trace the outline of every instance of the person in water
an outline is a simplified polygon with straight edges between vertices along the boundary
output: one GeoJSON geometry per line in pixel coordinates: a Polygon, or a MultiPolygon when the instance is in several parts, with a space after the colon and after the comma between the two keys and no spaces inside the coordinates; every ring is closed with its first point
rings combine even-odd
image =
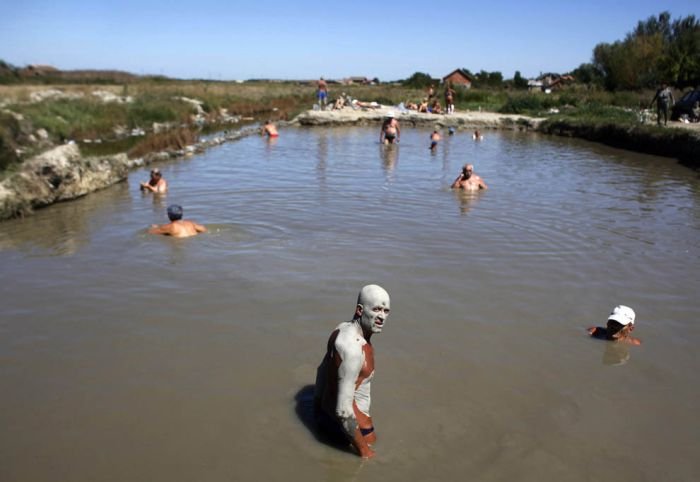
{"type": "Polygon", "coordinates": [[[168,187],[166,180],[162,176],[161,171],[157,168],[153,168],[150,173],[150,177],[149,181],[140,183],[140,189],[143,191],[148,191],[161,194],[167,192],[168,187]]]}
{"type": "Polygon", "coordinates": [[[460,188],[464,190],[476,191],[481,189],[486,190],[488,188],[482,178],[474,173],[472,164],[465,164],[462,169],[462,171],[452,184],[450,188],[460,188]]]}
{"type": "Polygon", "coordinates": [[[484,136],[482,135],[478,129],[474,131],[473,136],[473,140],[477,140],[478,141],[483,140],[484,136]]]}
{"type": "Polygon", "coordinates": [[[148,232],[151,234],[157,234],[168,235],[179,238],[193,236],[199,233],[208,231],[207,228],[192,221],[182,219],[183,214],[183,210],[181,206],[173,204],[167,208],[167,215],[171,222],[163,225],[152,225],[148,232]]]}
{"type": "Polygon", "coordinates": [[[613,309],[608,318],[606,327],[592,327],[588,329],[589,335],[594,338],[624,343],[634,345],[640,345],[642,341],[631,336],[634,326],[636,314],[629,306],[619,305],[613,309]]]}
{"type": "Polygon", "coordinates": [[[352,320],[339,324],[331,334],[327,344],[327,350],[317,371],[314,399],[314,411],[318,425],[325,432],[336,439],[349,441],[362,458],[372,458],[375,453],[371,447],[376,442],[376,434],[373,421],[370,415],[370,384],[375,370],[373,346],[370,341],[373,334],[381,333],[390,312],[390,299],[388,293],[379,285],[366,285],[360,291],[352,320]]]}
{"type": "Polygon", "coordinates": [[[431,150],[435,150],[437,147],[438,143],[441,139],[441,137],[438,131],[434,130],[430,138],[431,142],[430,147],[431,150]]]}
{"type": "Polygon", "coordinates": [[[271,120],[267,120],[263,127],[261,129],[261,135],[267,135],[269,139],[270,138],[275,138],[279,137],[279,134],[275,125],[274,124],[271,120]]]}
{"type": "Polygon", "coordinates": [[[400,139],[400,128],[399,124],[397,120],[394,116],[393,112],[388,112],[382,126],[380,134],[380,143],[389,144],[398,143],[400,139]]]}

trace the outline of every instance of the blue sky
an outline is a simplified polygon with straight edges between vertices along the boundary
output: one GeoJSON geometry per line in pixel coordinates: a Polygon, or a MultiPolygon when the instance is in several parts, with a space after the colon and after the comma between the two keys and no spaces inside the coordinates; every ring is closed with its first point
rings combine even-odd
{"type": "Polygon", "coordinates": [[[690,15],[700,16],[700,0],[654,1],[647,0],[536,2],[501,0],[434,3],[409,0],[387,2],[358,0],[336,3],[301,0],[250,2],[207,0],[191,1],[169,0],[111,1],[59,0],[4,0],[0,15],[0,58],[14,65],[47,64],[63,69],[116,69],[141,74],[159,74],[181,78],[207,78],[221,80],[260,78],[301,79],[365,76],[388,80],[403,79],[418,71],[440,78],[459,66],[476,71],[500,71],[508,79],[518,70],[528,78],[543,72],[566,72],[591,59],[595,44],[620,40],[640,21],[668,9],[673,19],[690,15]]]}

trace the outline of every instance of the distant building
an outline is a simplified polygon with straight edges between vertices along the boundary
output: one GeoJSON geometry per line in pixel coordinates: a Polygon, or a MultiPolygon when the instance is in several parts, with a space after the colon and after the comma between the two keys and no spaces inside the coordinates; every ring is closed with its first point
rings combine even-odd
{"type": "Polygon", "coordinates": [[[353,76],[351,77],[346,78],[340,83],[347,85],[351,85],[355,84],[366,85],[370,83],[371,81],[367,77],[361,76],[353,76]]]}
{"type": "Polygon", "coordinates": [[[442,78],[442,82],[445,84],[449,82],[451,86],[457,86],[468,89],[471,88],[472,82],[471,78],[461,69],[457,69],[442,78]]]}
{"type": "Polygon", "coordinates": [[[540,75],[536,80],[532,79],[528,81],[528,89],[531,91],[542,91],[547,93],[553,90],[558,90],[573,82],[575,80],[573,76],[569,75],[562,75],[555,73],[548,73],[540,75]]]}

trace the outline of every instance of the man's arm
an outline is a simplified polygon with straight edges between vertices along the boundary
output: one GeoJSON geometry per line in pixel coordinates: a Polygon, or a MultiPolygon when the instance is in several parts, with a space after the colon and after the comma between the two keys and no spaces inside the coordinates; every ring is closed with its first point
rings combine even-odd
{"type": "Polygon", "coordinates": [[[487,185],[485,183],[482,178],[479,177],[479,188],[484,190],[488,189],[487,185]]]}
{"type": "Polygon", "coordinates": [[[342,361],[338,369],[338,394],[335,414],[352,444],[358,451],[360,456],[364,458],[371,458],[375,452],[369,447],[360,430],[354,410],[354,402],[355,386],[361,370],[364,359],[364,354],[362,350],[362,346],[354,341],[354,334],[347,337],[340,335],[336,341],[336,350],[342,361]]]}
{"type": "Polygon", "coordinates": [[[193,223],[193,225],[194,229],[198,232],[207,232],[207,228],[205,226],[195,223],[193,223]]]}
{"type": "Polygon", "coordinates": [[[172,231],[171,224],[166,224],[164,225],[152,225],[150,229],[148,231],[149,234],[155,234],[172,235],[172,231]]]}
{"type": "Polygon", "coordinates": [[[452,189],[460,187],[460,183],[462,179],[463,175],[461,172],[459,175],[452,184],[451,187],[452,189]]]}

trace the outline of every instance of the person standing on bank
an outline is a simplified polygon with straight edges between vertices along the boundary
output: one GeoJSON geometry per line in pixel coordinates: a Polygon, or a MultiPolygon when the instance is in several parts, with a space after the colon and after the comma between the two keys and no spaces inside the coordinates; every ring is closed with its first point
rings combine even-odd
{"type": "Polygon", "coordinates": [[[665,82],[663,82],[650,103],[650,108],[656,100],[657,105],[657,125],[661,126],[661,116],[663,113],[664,125],[666,127],[669,115],[669,111],[675,102],[671,89],[665,82]]]}
{"type": "Polygon", "coordinates": [[[317,99],[321,110],[325,110],[327,103],[328,92],[327,83],[322,76],[317,83],[317,99]]]}
{"type": "Polygon", "coordinates": [[[339,324],[331,334],[327,344],[327,350],[317,371],[314,399],[314,410],[317,423],[322,430],[334,438],[349,441],[362,458],[372,458],[375,454],[371,446],[377,440],[373,421],[370,415],[370,384],[374,374],[374,351],[371,342],[372,335],[381,333],[390,312],[390,299],[388,293],[379,285],[366,285],[360,291],[352,320],[339,324]]]}

